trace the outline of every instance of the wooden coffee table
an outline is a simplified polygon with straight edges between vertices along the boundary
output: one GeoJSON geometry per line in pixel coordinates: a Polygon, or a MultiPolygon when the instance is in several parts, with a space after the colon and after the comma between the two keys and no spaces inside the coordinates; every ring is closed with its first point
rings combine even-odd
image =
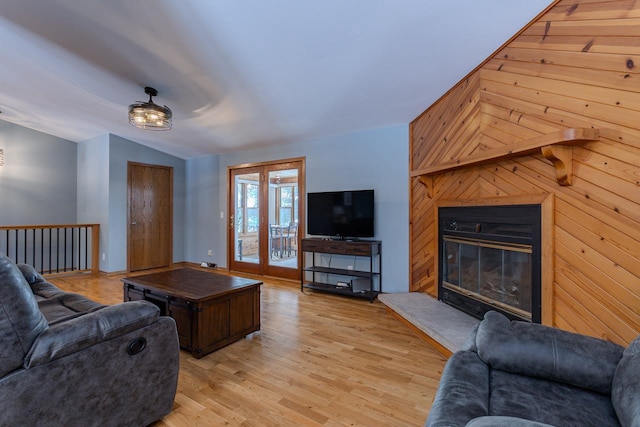
{"type": "Polygon", "coordinates": [[[189,351],[198,358],[240,339],[253,332],[260,330],[260,286],[262,282],[248,279],[187,268],[123,278],[124,301],[145,300],[152,302],[160,308],[161,314],[171,316],[176,322],[181,347],[189,351]]]}

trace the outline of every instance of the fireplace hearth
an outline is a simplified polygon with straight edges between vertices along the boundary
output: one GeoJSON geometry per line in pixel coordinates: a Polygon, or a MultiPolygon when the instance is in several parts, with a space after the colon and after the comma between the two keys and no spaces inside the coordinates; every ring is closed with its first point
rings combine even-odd
{"type": "Polygon", "coordinates": [[[446,303],[481,319],[488,310],[496,310],[513,319],[530,321],[536,323],[541,323],[541,205],[506,205],[502,206],[468,206],[440,207],[438,211],[439,237],[439,251],[438,298],[446,303]]]}

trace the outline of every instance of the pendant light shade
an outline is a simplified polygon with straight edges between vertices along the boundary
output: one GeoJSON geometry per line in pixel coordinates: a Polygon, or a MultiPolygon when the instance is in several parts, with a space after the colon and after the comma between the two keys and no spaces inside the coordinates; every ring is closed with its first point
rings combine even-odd
{"type": "Polygon", "coordinates": [[[128,106],[129,123],[139,128],[146,130],[170,130],[172,127],[172,112],[170,108],[166,106],[161,106],[156,104],[152,101],[152,97],[158,94],[157,90],[151,87],[145,87],[145,93],[149,95],[149,102],[137,102],[128,106]]]}

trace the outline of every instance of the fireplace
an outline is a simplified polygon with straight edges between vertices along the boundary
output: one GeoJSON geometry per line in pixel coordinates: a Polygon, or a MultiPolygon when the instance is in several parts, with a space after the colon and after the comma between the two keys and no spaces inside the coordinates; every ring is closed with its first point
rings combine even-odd
{"type": "Polygon", "coordinates": [[[438,208],[439,242],[438,298],[447,303],[480,319],[488,310],[497,310],[512,319],[541,323],[541,205],[504,205],[500,206],[465,206],[443,207],[438,208]]]}

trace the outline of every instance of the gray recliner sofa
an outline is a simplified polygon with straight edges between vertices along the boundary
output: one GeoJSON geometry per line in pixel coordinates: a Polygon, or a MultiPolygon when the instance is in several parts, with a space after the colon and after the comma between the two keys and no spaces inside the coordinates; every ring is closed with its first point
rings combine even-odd
{"type": "Polygon", "coordinates": [[[161,418],[172,410],[177,384],[179,364],[179,344],[174,320],[169,317],[159,317],[159,308],[145,301],[126,302],[110,306],[99,304],[80,295],[64,292],[46,280],[29,265],[15,265],[7,256],[0,255],[0,426],[145,426],[161,418]]]}
{"type": "Polygon", "coordinates": [[[577,426],[584,427],[640,426],[640,336],[625,349],[615,343],[536,324],[510,320],[496,312],[488,312],[471,335],[466,349],[453,354],[445,366],[437,393],[426,423],[427,427],[453,427],[457,426],[480,427],[490,426],[507,427],[577,426]]]}

